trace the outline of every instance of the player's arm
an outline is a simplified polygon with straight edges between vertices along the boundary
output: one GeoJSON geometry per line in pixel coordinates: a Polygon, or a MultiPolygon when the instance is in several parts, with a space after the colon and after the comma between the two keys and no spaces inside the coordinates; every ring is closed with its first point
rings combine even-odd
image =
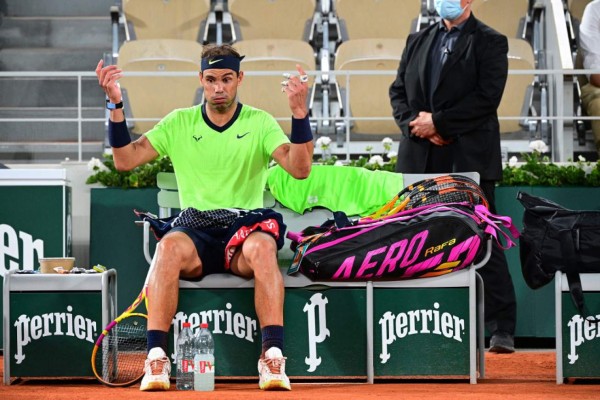
{"type": "Polygon", "coordinates": [[[297,179],[304,179],[309,176],[311,169],[314,145],[311,139],[309,142],[303,143],[294,143],[284,144],[280,146],[273,152],[272,156],[275,161],[292,176],[297,179]]]}
{"type": "Polygon", "coordinates": [[[122,70],[114,65],[104,66],[102,59],[98,64],[95,71],[100,85],[106,93],[110,107],[110,114],[108,124],[108,139],[112,149],[115,168],[119,170],[129,170],[155,159],[159,155],[145,136],[143,136],[132,143],[125,119],[122,102],[122,93],[117,80],[123,76],[122,70]]]}
{"type": "Polygon", "coordinates": [[[282,90],[287,96],[290,109],[292,113],[292,122],[290,144],[285,144],[280,146],[273,152],[272,156],[277,163],[296,179],[305,179],[310,173],[312,163],[314,146],[312,140],[313,138],[308,115],[307,101],[308,91],[308,77],[303,69],[297,64],[298,76],[286,75],[287,80],[282,83],[282,90]]]}

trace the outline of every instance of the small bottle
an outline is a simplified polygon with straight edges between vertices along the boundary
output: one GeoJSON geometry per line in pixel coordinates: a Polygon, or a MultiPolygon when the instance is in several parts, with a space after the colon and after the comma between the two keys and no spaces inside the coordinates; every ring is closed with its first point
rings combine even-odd
{"type": "Polygon", "coordinates": [[[176,386],[177,390],[194,390],[193,358],[195,353],[194,346],[194,337],[191,330],[191,324],[188,322],[184,322],[182,329],[179,334],[177,340],[177,347],[176,351],[177,365],[176,386]]]}
{"type": "Polygon", "coordinates": [[[215,373],[214,350],[214,343],[213,338],[207,323],[202,323],[200,327],[201,328],[196,334],[196,353],[194,357],[194,391],[214,391],[215,373]]]}

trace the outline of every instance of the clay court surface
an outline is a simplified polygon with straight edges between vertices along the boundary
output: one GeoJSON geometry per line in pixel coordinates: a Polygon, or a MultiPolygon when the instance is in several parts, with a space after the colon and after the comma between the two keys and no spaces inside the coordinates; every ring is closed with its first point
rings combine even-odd
{"type": "MultiPolygon", "coordinates": [[[[328,400],[347,399],[475,399],[537,399],[541,400],[562,399],[600,399],[600,380],[575,380],[559,386],[555,381],[555,355],[553,351],[545,350],[526,351],[522,350],[510,355],[486,354],[486,377],[474,386],[463,380],[414,380],[378,381],[373,385],[363,383],[329,382],[293,383],[293,392],[263,392],[258,390],[256,382],[237,382],[217,381],[215,392],[182,392],[174,390],[174,383],[170,392],[139,392],[139,384],[126,388],[109,388],[98,383],[93,379],[54,378],[50,379],[15,379],[10,386],[0,386],[0,400],[23,399],[31,400],[70,399],[136,400],[141,399],[242,399],[246,400],[259,399],[305,399],[309,400],[324,399],[328,400]]],[[[52,360],[48,360],[48,368],[52,368],[52,360]]]]}

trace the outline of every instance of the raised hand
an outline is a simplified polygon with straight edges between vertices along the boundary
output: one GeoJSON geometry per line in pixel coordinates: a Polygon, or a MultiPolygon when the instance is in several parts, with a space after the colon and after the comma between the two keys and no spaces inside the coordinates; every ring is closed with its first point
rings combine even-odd
{"type": "Polygon", "coordinates": [[[95,70],[99,82],[99,86],[103,89],[111,103],[119,103],[122,99],[122,93],[118,81],[123,75],[123,71],[115,65],[104,66],[104,61],[100,60],[95,70]]]}
{"type": "Polygon", "coordinates": [[[285,80],[281,83],[282,87],[281,90],[287,95],[290,108],[294,117],[298,119],[304,118],[308,113],[307,105],[308,87],[308,76],[301,66],[297,63],[296,68],[299,75],[284,74],[285,80]]]}

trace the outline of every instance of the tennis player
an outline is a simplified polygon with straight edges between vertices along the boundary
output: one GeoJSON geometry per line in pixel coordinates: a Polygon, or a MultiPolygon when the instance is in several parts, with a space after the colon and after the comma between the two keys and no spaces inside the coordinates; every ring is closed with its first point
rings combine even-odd
{"type": "Polygon", "coordinates": [[[189,226],[181,226],[171,229],[160,241],[156,251],[157,262],[148,282],[148,355],[140,390],[168,390],[170,386],[170,362],[167,356],[167,335],[177,307],[179,278],[197,280],[208,274],[226,272],[255,280],[255,307],[262,333],[262,353],[258,361],[259,387],[265,390],[291,390],[285,371],[283,313],[284,291],[283,279],[277,263],[277,248],[282,246],[285,227],[270,215],[260,218],[269,161],[273,159],[295,178],[304,179],[310,174],[313,151],[313,144],[307,108],[308,79],[304,70],[297,65],[297,74],[289,74],[282,83],[281,90],[286,96],[292,115],[291,134],[289,140],[274,118],[264,111],[239,102],[236,94],[245,77],[239,66],[243,58],[231,45],[210,45],[203,48],[199,77],[204,90],[205,104],[172,111],[153,128],[135,141],[131,141],[123,111],[122,94],[118,82],[124,73],[117,66],[98,63],[96,70],[100,85],[108,97],[107,106],[110,110],[108,134],[116,168],[120,170],[130,170],[161,156],[170,156],[177,178],[182,209],[192,210],[189,226]],[[223,220],[226,227],[236,226],[239,230],[205,230],[204,225],[223,220]],[[239,218],[247,218],[253,215],[246,223],[239,223],[239,218]],[[238,209],[258,211],[241,214],[238,209]],[[241,241],[234,240],[233,236],[246,238],[241,241]]]}

